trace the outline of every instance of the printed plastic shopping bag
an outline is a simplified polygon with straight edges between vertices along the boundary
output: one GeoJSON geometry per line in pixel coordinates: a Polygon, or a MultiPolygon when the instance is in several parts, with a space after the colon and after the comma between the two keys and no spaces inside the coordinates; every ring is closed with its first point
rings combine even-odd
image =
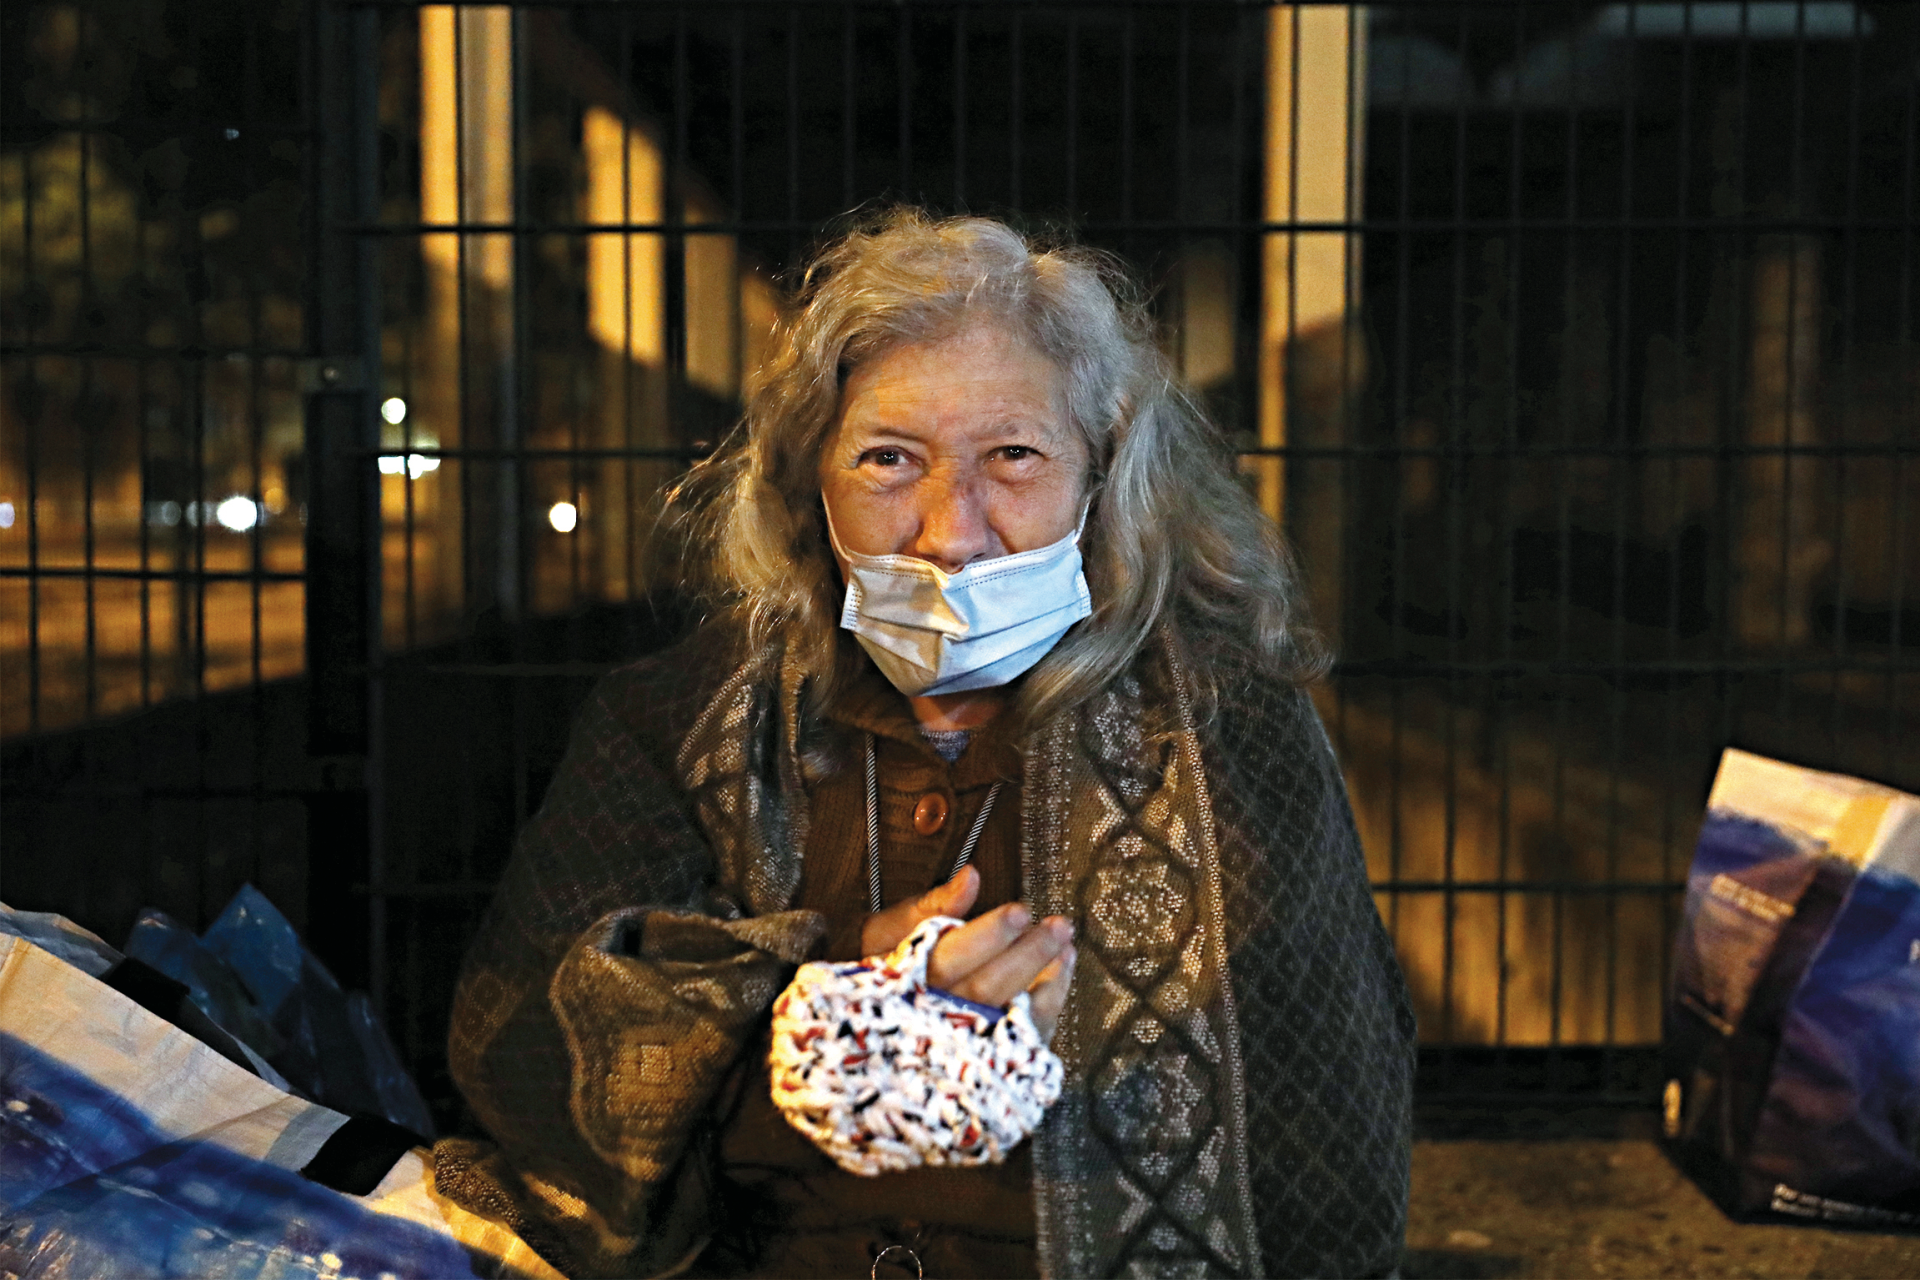
{"type": "Polygon", "coordinates": [[[1728,1212],[1738,1215],[1780,1214],[1868,1225],[1920,1225],[1920,799],[1886,787],[1728,750],[1721,760],[1690,873],[1666,1016],[1665,1134],[1674,1157],[1728,1212]]]}
{"type": "Polygon", "coordinates": [[[82,969],[33,943],[24,927],[0,931],[0,1274],[43,1280],[147,1276],[242,1280],[334,1280],[339,1277],[556,1277],[556,1273],[505,1228],[464,1211],[434,1192],[430,1152],[405,1147],[412,1137],[387,1122],[345,1115],[278,1089],[82,969]]]}

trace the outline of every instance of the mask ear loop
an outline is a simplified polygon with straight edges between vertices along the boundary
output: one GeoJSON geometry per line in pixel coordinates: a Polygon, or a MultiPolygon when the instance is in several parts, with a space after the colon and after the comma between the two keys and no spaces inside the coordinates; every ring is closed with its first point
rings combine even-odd
{"type": "Polygon", "coordinates": [[[820,497],[822,511],[829,537],[830,546],[837,555],[850,563],[854,560],[852,554],[847,551],[839,540],[830,509],[823,490],[820,497]]]}

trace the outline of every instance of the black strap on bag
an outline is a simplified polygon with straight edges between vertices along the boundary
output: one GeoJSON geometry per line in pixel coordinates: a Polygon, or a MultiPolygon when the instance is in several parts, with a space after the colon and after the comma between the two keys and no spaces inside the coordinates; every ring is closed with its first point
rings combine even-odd
{"type": "Polygon", "coordinates": [[[358,1112],[330,1136],[300,1172],[307,1179],[346,1194],[360,1196],[372,1191],[405,1153],[415,1147],[429,1145],[428,1140],[384,1118],[358,1112]]]}

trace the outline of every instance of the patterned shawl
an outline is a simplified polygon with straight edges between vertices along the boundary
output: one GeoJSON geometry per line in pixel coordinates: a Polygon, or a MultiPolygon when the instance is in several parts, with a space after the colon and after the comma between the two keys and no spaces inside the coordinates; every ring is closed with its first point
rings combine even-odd
{"type": "MultiPolygon", "coordinates": [[[[1373,904],[1339,769],[1305,694],[1222,658],[1213,667],[1218,709],[1198,725],[1171,643],[1091,701],[1044,724],[1027,743],[1021,857],[1029,907],[1075,919],[1081,959],[1054,1045],[1067,1066],[1067,1089],[1034,1139],[1039,1254],[1046,1275],[1387,1275],[1399,1264],[1407,1191],[1414,1025],[1402,977],[1373,904]]],[[[699,1245],[706,1183],[704,1109],[790,971],[820,936],[819,916],[791,910],[806,833],[801,674],[785,663],[724,663],[711,644],[683,647],[612,675],[591,698],[545,804],[523,837],[461,978],[450,1045],[456,1080],[500,1147],[445,1141],[438,1152],[441,1190],[507,1220],[560,1267],[584,1275],[667,1271],[699,1245]]]]}

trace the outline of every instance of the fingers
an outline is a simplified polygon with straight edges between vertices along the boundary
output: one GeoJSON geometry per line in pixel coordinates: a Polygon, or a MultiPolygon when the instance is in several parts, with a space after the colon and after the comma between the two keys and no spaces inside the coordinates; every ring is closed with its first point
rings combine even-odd
{"type": "Polygon", "coordinates": [[[1031,922],[1030,913],[1020,903],[1008,903],[985,914],[940,938],[929,959],[928,983],[943,989],[956,990],[955,985],[1020,939],[1031,922]]]}
{"type": "Polygon", "coordinates": [[[1018,904],[1011,904],[949,934],[936,946],[929,967],[929,983],[981,1004],[1005,1006],[1020,992],[1028,989],[1071,943],[1072,925],[1063,917],[1053,917],[1027,928],[1028,912],[1018,904]]]}
{"type": "Polygon", "coordinates": [[[974,904],[979,892],[979,874],[971,865],[963,868],[947,881],[922,895],[896,904],[868,918],[861,935],[861,955],[868,956],[883,954],[892,950],[923,921],[934,916],[964,917],[974,904]]]}
{"type": "Polygon", "coordinates": [[[1042,972],[1030,988],[1030,1009],[1033,1020],[1044,1041],[1050,1043],[1064,1007],[1071,984],[1077,957],[1077,949],[1069,943],[1042,972]]]}
{"type": "Polygon", "coordinates": [[[929,906],[916,920],[930,918],[936,915],[963,918],[976,902],[980,886],[979,872],[971,866],[960,868],[945,884],[935,888],[921,899],[929,906]]]}

